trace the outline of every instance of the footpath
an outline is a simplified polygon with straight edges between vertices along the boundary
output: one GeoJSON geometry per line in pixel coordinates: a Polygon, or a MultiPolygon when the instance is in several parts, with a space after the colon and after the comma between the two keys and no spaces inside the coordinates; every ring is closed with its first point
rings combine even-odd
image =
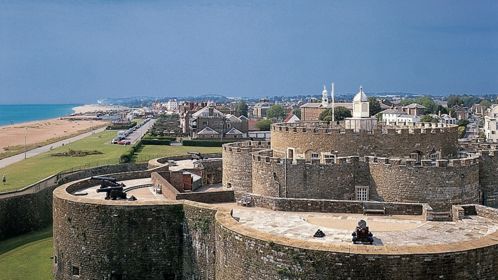
{"type": "Polygon", "coordinates": [[[30,150],[25,153],[18,154],[10,157],[5,158],[0,160],[0,168],[3,168],[7,166],[21,161],[27,158],[33,157],[42,153],[47,152],[54,148],[60,147],[79,140],[89,136],[93,134],[103,132],[106,128],[104,127],[102,128],[96,129],[76,136],[63,140],[50,144],[43,146],[30,150]]]}

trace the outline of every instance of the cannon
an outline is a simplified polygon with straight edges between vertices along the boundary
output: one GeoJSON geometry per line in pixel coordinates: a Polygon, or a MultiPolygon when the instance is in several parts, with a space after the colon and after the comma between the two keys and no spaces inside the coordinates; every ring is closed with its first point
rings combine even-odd
{"type": "Polygon", "coordinates": [[[105,199],[107,200],[126,199],[127,195],[125,191],[124,190],[125,185],[122,183],[118,183],[116,178],[110,177],[98,176],[91,177],[91,179],[97,180],[101,180],[101,186],[97,189],[97,193],[104,192],[106,192],[106,196],[105,199]]]}
{"type": "Polygon", "coordinates": [[[120,186],[113,187],[109,187],[101,188],[97,189],[97,193],[104,192],[106,192],[106,196],[105,199],[107,200],[112,199],[110,200],[123,199],[127,199],[127,194],[123,190],[124,185],[120,185],[120,186]]]}
{"type": "Polygon", "coordinates": [[[360,220],[356,229],[352,234],[352,242],[355,244],[368,244],[372,245],[374,240],[373,239],[373,235],[369,230],[369,229],[365,220],[360,220]]]}
{"type": "Polygon", "coordinates": [[[200,160],[204,159],[204,158],[200,152],[188,152],[189,156],[190,154],[193,160],[195,159],[200,160]]]}

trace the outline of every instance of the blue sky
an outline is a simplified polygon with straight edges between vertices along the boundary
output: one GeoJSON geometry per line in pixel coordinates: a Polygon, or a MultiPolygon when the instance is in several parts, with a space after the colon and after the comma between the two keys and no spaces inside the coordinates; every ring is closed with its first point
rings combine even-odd
{"type": "Polygon", "coordinates": [[[154,1],[150,0],[134,1],[103,0],[99,1],[65,0],[12,1],[0,0],[0,103],[68,103],[91,102],[103,97],[156,96],[186,96],[206,94],[220,94],[228,96],[252,96],[320,94],[323,83],[335,82],[337,93],[354,92],[361,84],[367,92],[397,91],[434,94],[469,93],[498,93],[498,1],[221,1],[154,1]]]}

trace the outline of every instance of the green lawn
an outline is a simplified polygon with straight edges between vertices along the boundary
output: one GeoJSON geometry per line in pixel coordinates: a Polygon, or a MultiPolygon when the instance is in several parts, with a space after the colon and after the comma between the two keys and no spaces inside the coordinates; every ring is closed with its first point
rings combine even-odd
{"type": "Polygon", "coordinates": [[[0,279],[8,279],[12,280],[19,279],[52,279],[51,262],[53,261],[49,258],[53,255],[53,249],[52,228],[50,227],[45,229],[9,239],[0,241],[0,279]]]}
{"type": "Polygon", "coordinates": [[[156,158],[171,156],[185,155],[188,152],[213,153],[221,153],[222,149],[221,147],[209,147],[187,146],[177,146],[155,145],[144,145],[134,157],[133,160],[136,162],[142,162],[147,161],[151,159],[156,158]]]}
{"type": "Polygon", "coordinates": [[[116,131],[105,131],[90,136],[62,147],[54,149],[50,152],[39,155],[8,166],[0,170],[0,176],[6,175],[7,180],[7,184],[0,183],[0,192],[11,190],[19,189],[36,182],[58,172],[74,168],[81,168],[107,164],[115,164],[119,162],[119,156],[131,147],[112,144],[110,142],[116,135],[116,131]],[[77,150],[96,150],[102,152],[102,154],[93,155],[89,155],[82,157],[73,157],[63,156],[61,157],[51,156],[51,154],[67,151],[70,149],[77,150]]]}

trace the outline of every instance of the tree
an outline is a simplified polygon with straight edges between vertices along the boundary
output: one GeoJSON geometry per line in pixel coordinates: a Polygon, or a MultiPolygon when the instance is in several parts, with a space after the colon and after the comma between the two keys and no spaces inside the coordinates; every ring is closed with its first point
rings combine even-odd
{"type": "Polygon", "coordinates": [[[270,118],[274,118],[280,120],[282,120],[287,114],[286,110],[280,105],[276,104],[277,105],[273,105],[267,112],[267,117],[270,118]]]}
{"type": "MultiPolygon", "coordinates": [[[[340,121],[346,119],[344,118],[352,117],[351,112],[350,110],[344,107],[340,106],[336,107],[334,111],[335,121],[340,121]]],[[[320,113],[319,120],[328,122],[332,121],[332,109],[330,108],[328,109],[327,109],[320,113]]]]}
{"type": "Polygon", "coordinates": [[[301,118],[301,112],[300,108],[297,108],[293,110],[293,114],[297,116],[300,120],[301,118]]]}
{"type": "Polygon", "coordinates": [[[382,111],[380,103],[375,97],[370,97],[368,98],[369,104],[369,112],[370,116],[374,116],[375,115],[381,111],[382,111]]]}
{"type": "Polygon", "coordinates": [[[448,108],[451,108],[456,105],[463,105],[464,103],[461,97],[460,96],[450,95],[449,97],[448,95],[447,104],[448,108]]]}
{"type": "Polygon", "coordinates": [[[479,104],[487,109],[487,108],[491,107],[492,103],[491,101],[485,99],[483,100],[479,103],[479,104]]]}
{"type": "Polygon", "coordinates": [[[466,127],[470,122],[467,120],[461,119],[463,120],[459,120],[457,123],[458,126],[464,126],[466,127]]]}
{"type": "Polygon", "coordinates": [[[248,106],[246,102],[242,100],[238,102],[236,107],[235,110],[235,111],[238,116],[243,116],[247,117],[248,115],[248,106]]]}
{"type": "Polygon", "coordinates": [[[269,119],[261,119],[256,123],[256,127],[260,130],[263,131],[269,131],[272,123],[273,122],[269,119]]]}
{"type": "Polygon", "coordinates": [[[424,96],[423,97],[419,97],[414,99],[405,99],[401,101],[401,105],[405,106],[414,103],[421,105],[425,107],[426,107],[426,113],[428,114],[433,113],[437,113],[438,107],[438,106],[431,97],[424,96]]]}
{"type": "Polygon", "coordinates": [[[421,117],[421,122],[427,122],[438,123],[439,121],[440,120],[436,117],[434,117],[430,115],[425,115],[421,117]]]}

